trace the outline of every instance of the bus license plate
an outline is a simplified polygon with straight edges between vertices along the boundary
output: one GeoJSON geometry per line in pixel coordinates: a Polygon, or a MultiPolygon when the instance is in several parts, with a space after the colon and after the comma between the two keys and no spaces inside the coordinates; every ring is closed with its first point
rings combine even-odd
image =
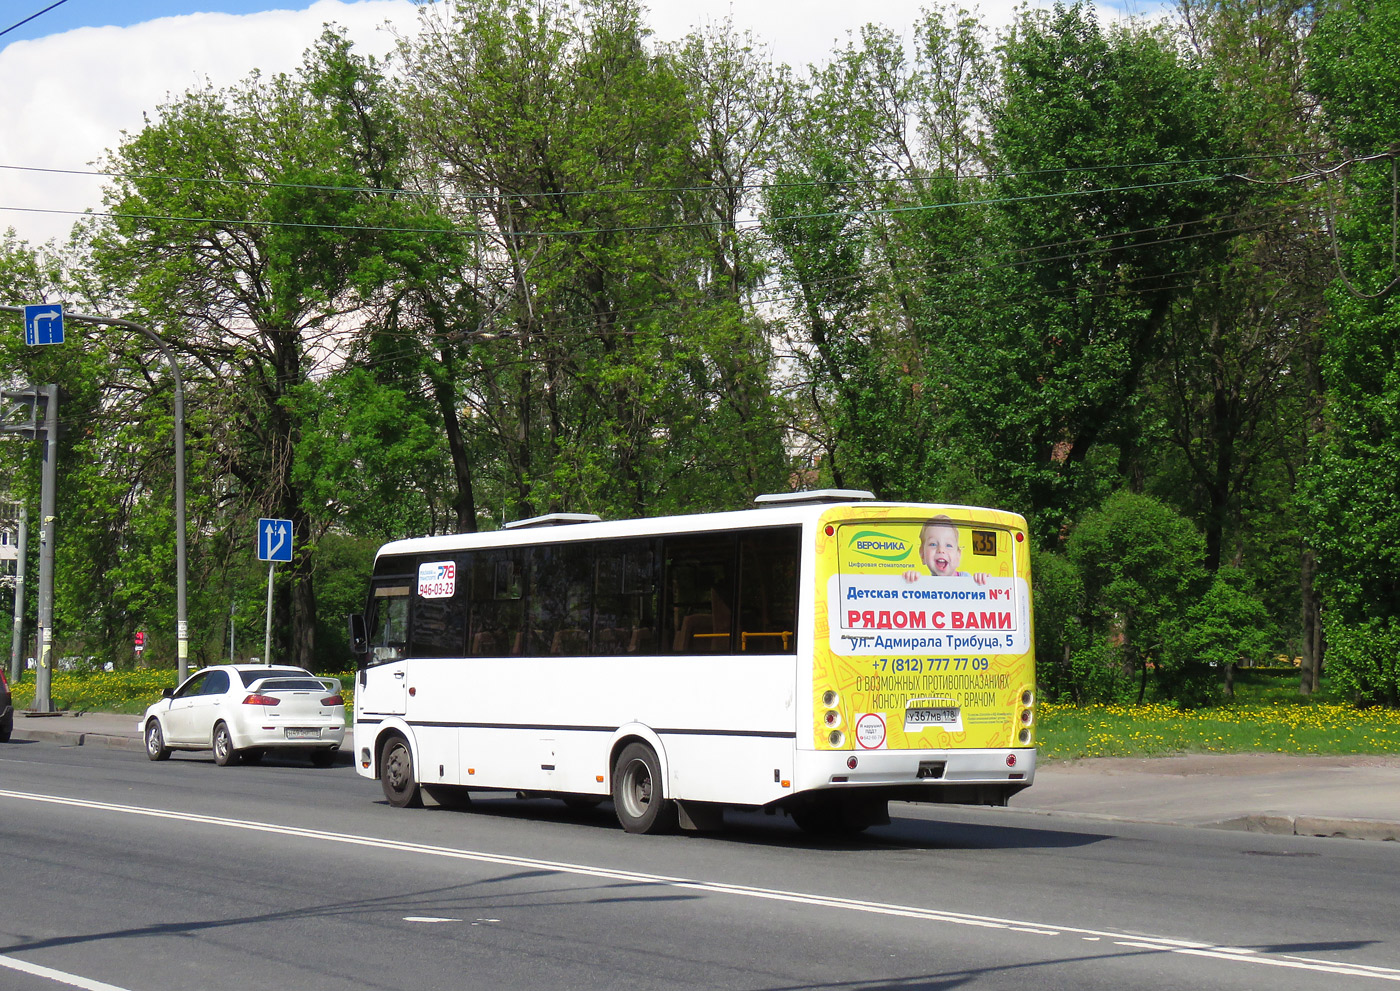
{"type": "Polygon", "coordinates": [[[931,727],[937,727],[949,730],[957,730],[961,728],[960,710],[956,707],[937,707],[933,708],[910,708],[905,710],[905,732],[912,732],[931,727]]]}
{"type": "Polygon", "coordinates": [[[317,728],[301,728],[289,727],[285,729],[285,738],[291,740],[297,740],[320,739],[321,731],[317,728]]]}

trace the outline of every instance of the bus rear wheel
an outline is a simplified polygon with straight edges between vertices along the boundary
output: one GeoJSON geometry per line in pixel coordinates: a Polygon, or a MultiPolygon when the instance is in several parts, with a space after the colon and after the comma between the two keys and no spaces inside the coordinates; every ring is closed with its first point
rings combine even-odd
{"type": "Polygon", "coordinates": [[[411,750],[406,739],[396,735],[385,744],[380,762],[380,779],[383,792],[390,805],[399,808],[421,807],[422,801],[419,785],[416,779],[411,750]]]}
{"type": "Polygon", "coordinates": [[[661,833],[673,830],[676,822],[676,810],[673,802],[666,799],[663,792],[662,775],[659,760],[651,747],[643,743],[635,742],[626,746],[621,752],[613,769],[612,782],[612,795],[617,817],[624,830],[631,833],[661,833]]]}

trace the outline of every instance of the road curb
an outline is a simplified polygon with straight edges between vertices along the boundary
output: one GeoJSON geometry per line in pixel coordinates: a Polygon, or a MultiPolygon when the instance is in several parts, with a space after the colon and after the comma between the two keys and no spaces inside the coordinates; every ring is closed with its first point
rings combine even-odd
{"type": "Polygon", "coordinates": [[[69,730],[57,730],[34,728],[27,725],[22,727],[16,726],[16,737],[23,739],[40,740],[58,743],[65,746],[97,746],[120,749],[143,749],[143,742],[139,737],[69,730]]]}
{"type": "Polygon", "coordinates": [[[1050,817],[1067,817],[1108,822],[1191,827],[1281,835],[1328,838],[1342,838],[1377,841],[1400,841],[1400,823],[1387,820],[1310,815],[1291,815],[1268,813],[1246,815],[1219,820],[1177,820],[1153,817],[1120,815],[1059,809],[1019,807],[1006,810],[1014,813],[1050,817]]]}
{"type": "MultiPolygon", "coordinates": [[[[91,746],[118,749],[144,751],[144,740],[139,734],[129,735],[83,731],[75,729],[54,729],[16,724],[14,739],[51,742],[64,746],[91,746]]],[[[348,737],[337,754],[336,764],[352,764],[354,762],[348,737]]],[[[132,717],[133,728],[137,717],[132,717]]]]}
{"type": "Polygon", "coordinates": [[[1400,823],[1383,820],[1310,815],[1254,814],[1206,824],[1212,828],[1284,835],[1327,837],[1388,841],[1400,841],[1400,823]]]}

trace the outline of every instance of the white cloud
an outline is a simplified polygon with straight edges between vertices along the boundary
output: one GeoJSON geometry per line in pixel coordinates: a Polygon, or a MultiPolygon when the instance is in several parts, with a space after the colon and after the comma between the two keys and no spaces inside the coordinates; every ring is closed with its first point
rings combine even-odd
{"type": "MultiPolygon", "coordinates": [[[[0,166],[82,171],[121,142],[121,131],[138,132],[145,114],[207,81],[219,87],[233,84],[257,68],[267,75],[293,70],[328,21],[346,27],[361,53],[381,55],[393,48],[394,36],[382,28],[387,20],[403,35],[415,33],[418,12],[412,0],[319,0],[303,11],[275,10],[240,16],[204,13],[158,19],[128,27],[82,28],[30,41],[14,42],[0,52],[0,166]]],[[[825,60],[864,23],[880,23],[908,37],[923,4],[912,0],[751,0],[735,5],[726,0],[650,0],[648,22],[660,39],[677,40],[693,28],[732,16],[736,27],[768,43],[769,57],[799,69],[825,60]]],[[[0,207],[56,211],[100,209],[102,178],[0,169],[0,207]]],[[[32,243],[65,238],[75,218],[68,214],[0,210],[0,230],[10,226],[32,243]]],[[[988,0],[979,7],[984,23],[1008,24],[1018,0],[988,0]]]]}
{"type": "MultiPolygon", "coordinates": [[[[121,141],[121,131],[139,132],[144,114],[205,83],[227,87],[257,68],[267,75],[293,70],[329,21],[347,27],[361,52],[381,54],[393,47],[394,38],[380,27],[388,20],[404,33],[414,30],[417,14],[410,0],[319,0],[304,11],[277,10],[242,16],[209,13],[159,19],[128,27],[82,28],[30,41],[16,42],[0,51],[0,153],[0,165],[81,171],[121,141]]],[[[102,178],[0,170],[0,206],[45,210],[76,211],[100,207],[102,178]]],[[[27,213],[0,210],[0,228],[14,227],[22,238],[35,242],[66,237],[75,217],[54,213],[27,213]]]]}

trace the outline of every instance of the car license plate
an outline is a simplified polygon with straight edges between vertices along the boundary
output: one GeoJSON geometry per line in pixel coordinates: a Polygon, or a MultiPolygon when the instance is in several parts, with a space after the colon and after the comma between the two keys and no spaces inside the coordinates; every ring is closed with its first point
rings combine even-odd
{"type": "Polygon", "coordinates": [[[950,731],[961,731],[960,709],[956,707],[931,707],[929,708],[909,708],[905,710],[905,732],[916,732],[933,726],[950,731]]]}
{"type": "Polygon", "coordinates": [[[316,728],[303,728],[289,727],[285,729],[285,738],[291,740],[309,740],[320,739],[321,735],[320,729],[316,728]]]}

